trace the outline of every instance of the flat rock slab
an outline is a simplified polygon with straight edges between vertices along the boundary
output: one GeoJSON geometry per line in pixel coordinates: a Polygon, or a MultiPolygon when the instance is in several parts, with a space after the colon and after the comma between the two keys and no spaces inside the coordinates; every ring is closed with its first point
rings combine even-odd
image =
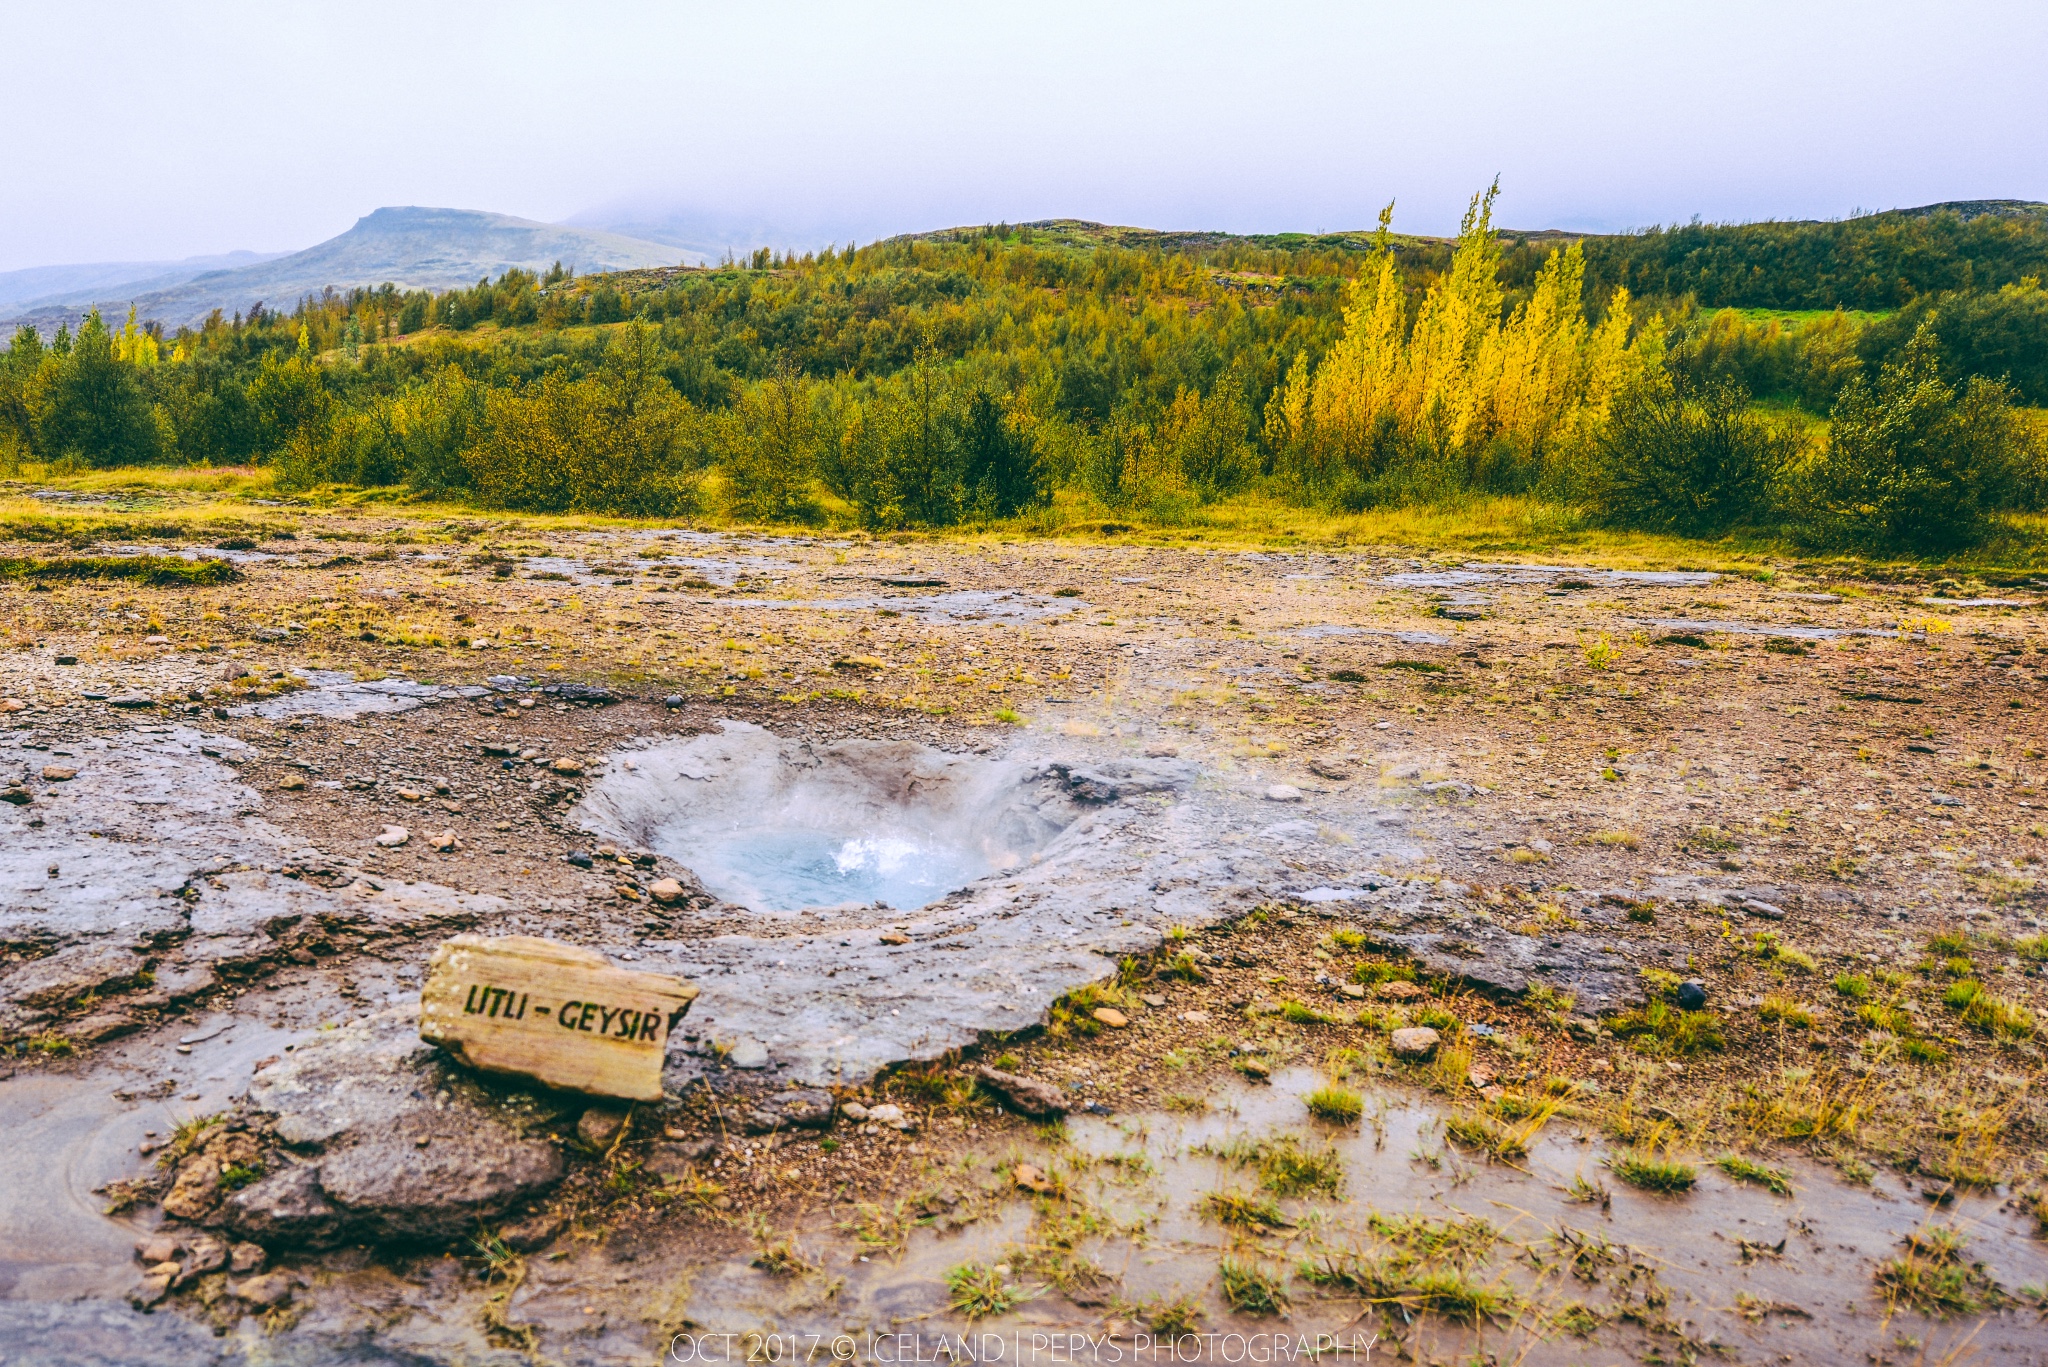
{"type": "Polygon", "coordinates": [[[362,681],[342,671],[300,670],[293,672],[307,686],[278,697],[245,704],[230,709],[230,716],[251,716],[273,719],[310,716],[337,719],[410,711],[432,703],[482,696],[490,690],[476,686],[446,687],[398,679],[362,681]]]}
{"type": "MultiPolygon", "coordinates": [[[[205,990],[221,974],[279,958],[304,930],[365,940],[382,936],[462,929],[504,914],[506,902],[428,883],[401,884],[369,879],[318,882],[285,876],[285,868],[327,861],[261,816],[262,801],[227,761],[250,753],[244,743],[184,726],[164,726],[76,742],[81,772],[69,782],[37,785],[29,806],[0,805],[0,943],[36,956],[0,978],[0,1035],[22,1028],[21,1010],[54,1008],[102,986],[129,983],[147,966],[167,1000],[205,990]]],[[[24,752],[17,735],[0,735],[0,766],[24,752]]]]}

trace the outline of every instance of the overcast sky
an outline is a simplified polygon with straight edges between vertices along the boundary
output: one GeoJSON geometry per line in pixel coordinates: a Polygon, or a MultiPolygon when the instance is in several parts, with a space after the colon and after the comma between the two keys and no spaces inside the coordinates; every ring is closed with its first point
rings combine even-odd
{"type": "Polygon", "coordinates": [[[1472,190],[1500,173],[1502,224],[1612,229],[1691,218],[1827,217],[1953,198],[2048,198],[2048,5],[2038,0],[1550,0],[1311,3],[766,3],[380,3],[108,3],[0,0],[6,118],[0,136],[0,267],[300,248],[338,233],[375,206],[413,204],[489,209],[552,221],[627,222],[678,213],[774,225],[790,246],[961,223],[1069,216],[1156,227],[1318,230],[1369,226],[1380,204],[1395,197],[1398,229],[1448,231],[1472,190]]]}

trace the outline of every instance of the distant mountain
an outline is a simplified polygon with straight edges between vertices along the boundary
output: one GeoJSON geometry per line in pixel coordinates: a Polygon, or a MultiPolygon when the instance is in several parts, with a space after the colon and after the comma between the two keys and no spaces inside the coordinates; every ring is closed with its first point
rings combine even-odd
{"type": "Polygon", "coordinates": [[[231,252],[172,261],[107,262],[37,267],[0,273],[0,309],[62,302],[74,296],[95,297],[124,288],[142,291],[168,288],[208,272],[240,268],[276,259],[285,253],[231,252]]]}
{"type": "Polygon", "coordinates": [[[109,318],[124,316],[132,303],[141,319],[160,321],[168,331],[201,322],[211,310],[245,311],[257,301],[287,311],[302,297],[329,288],[376,287],[388,282],[404,289],[446,290],[514,269],[544,270],[557,260],[582,273],[678,264],[684,254],[674,247],[602,231],[542,223],[501,214],[442,208],[393,207],[376,210],[336,237],[308,249],[232,269],[207,271],[179,280],[138,279],[124,288],[118,283],[88,284],[2,309],[15,315],[4,326],[30,321],[47,330],[96,306],[109,318]]]}

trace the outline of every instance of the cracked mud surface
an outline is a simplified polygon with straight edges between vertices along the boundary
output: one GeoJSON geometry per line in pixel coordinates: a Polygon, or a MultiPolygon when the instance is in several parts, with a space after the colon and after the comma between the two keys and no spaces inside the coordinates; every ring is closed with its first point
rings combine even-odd
{"type": "MultiPolygon", "coordinates": [[[[1780,1086],[1788,1067],[1876,1090],[1865,1129],[1821,1145],[1955,1183],[1965,1156],[1988,1170],[1959,1187],[2022,1205],[2039,1186],[2038,1034],[1972,1025],[1942,995],[1963,974],[2021,1010],[2042,1011],[2039,862],[2045,841],[2041,711],[2048,643],[2037,595],[1918,584],[1460,564],[1356,553],[1249,554],[1047,544],[960,546],[442,526],[327,514],[238,557],[244,579],[219,588],[0,585],[11,648],[0,654],[0,776],[25,798],[0,808],[0,1024],[13,1044],[0,1102],[10,1140],[42,1142],[58,1166],[7,1222],[52,1242],[6,1252],[8,1315],[78,1295],[118,1327],[135,1265],[93,1187],[142,1174],[141,1131],[221,1109],[304,1032],[408,1001],[433,943],[456,930],[553,935],[704,986],[666,1073],[678,1135],[723,1137],[733,1094],[811,1083],[874,1099],[902,1086],[875,1074],[1039,1024],[1061,994],[1188,945],[1202,950],[1203,984],[1147,978],[1122,994],[1133,1027],[1011,1045],[1032,1070],[1119,1114],[1236,1083],[1233,1062],[1373,1051],[1416,1002],[1341,991],[1357,962],[1405,965],[1464,1024],[1477,1062],[1509,1091],[1586,1078],[1701,1146],[1743,1086],[1780,1086]],[[765,915],[717,899],[632,814],[629,790],[661,784],[661,761],[730,734],[730,722],[809,748],[853,743],[1017,768],[1060,818],[1035,857],[912,912],[868,905],[765,915]],[[1727,1047],[1681,1055],[1622,1015],[1696,978],[1727,1047]],[[1839,976],[1867,979],[1868,1001],[1829,986],[1839,976]],[[666,876],[685,892],[665,905],[648,894],[666,876]]],[[[727,1149],[724,1206],[600,1201],[603,1163],[650,1161],[644,1148],[571,1156],[559,1203],[593,1230],[589,1258],[632,1247],[682,1277],[674,1244],[729,1246],[751,1210],[826,1246],[848,1203],[921,1190],[934,1166],[990,1146],[950,1127],[942,1106],[915,1139],[851,1134],[837,1150],[799,1139],[789,1165],[727,1149]]],[[[419,1300],[427,1359],[490,1350],[466,1290],[419,1300]]],[[[1055,1292],[1037,1304],[1043,1323],[1101,1324],[1131,1312],[1055,1292]]],[[[343,1331],[309,1286],[310,1362],[343,1331]]],[[[616,1291],[604,1310],[643,1346],[666,1312],[624,1311],[616,1291]]],[[[1391,1061],[1370,1087],[1397,1093],[1419,1079],[1391,1061]]],[[[1587,1100],[1587,1129],[1628,1139],[1587,1100]]],[[[970,1122],[1030,1142],[1014,1119],[970,1122]]],[[[2008,1290],[2048,1277],[2001,1267],[2008,1290]]],[[[1480,1104],[1453,1085],[1438,1108],[1480,1104]]]]}

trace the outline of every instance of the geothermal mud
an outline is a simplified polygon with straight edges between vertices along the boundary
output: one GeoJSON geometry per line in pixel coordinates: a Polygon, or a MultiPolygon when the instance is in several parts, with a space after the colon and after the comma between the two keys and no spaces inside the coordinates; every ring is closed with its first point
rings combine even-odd
{"type": "Polygon", "coordinates": [[[42,1362],[646,1361],[679,1332],[852,1334],[870,1358],[886,1332],[1076,1328],[1125,1342],[1181,1321],[1211,1332],[1382,1332],[1415,1357],[1781,1356],[1803,1361],[2026,1360],[2040,1313],[2041,985],[2041,618],[2031,589],[1428,561],[1355,554],[1244,555],[1123,547],[931,547],[633,532],[485,535],[307,516],[331,541],[231,552],[246,578],[220,590],[0,586],[14,645],[0,657],[0,1030],[0,1140],[22,1159],[0,1202],[0,1352],[42,1362]],[[627,1115],[466,1077],[407,1033],[426,955],[456,931],[553,935],[702,986],[667,1061],[668,1101],[627,1115]],[[266,1272],[198,1272],[137,1312],[138,1238],[264,1243],[266,1272]],[[1042,1134],[970,1071],[982,1062],[1039,1079],[1073,1115],[1042,1134]],[[1253,1153],[1283,1139],[1338,1155],[1323,1184],[1277,1194],[1253,1153]],[[1015,1291],[1011,1308],[970,1323],[946,1274],[971,1265],[1015,1291]],[[1645,1154],[1695,1169],[1690,1195],[1642,1192],[1608,1173],[1645,1154]],[[1337,1128],[1309,1118],[1302,1098],[1325,1083],[1359,1091],[1366,1118],[1337,1128]],[[1470,1265],[1416,1255],[1409,1215],[1464,1231],[1470,1265]],[[1783,1178],[1777,1195],[1714,1166],[1740,1156],[1783,1178]],[[1285,1309],[1242,1300],[1246,1267],[1276,1281],[1285,1309]],[[1399,1057],[1393,1030],[1436,1029],[1428,1056],[1399,1057]],[[1666,1029],[1690,1000],[1712,1046],[1666,1029]],[[1227,1220],[1211,1192],[1278,1204],[1227,1220]],[[1902,1292],[1901,1257],[1945,1296],[1902,1292]],[[1437,1272],[1498,1294],[1461,1305],[1437,1272]]]}

